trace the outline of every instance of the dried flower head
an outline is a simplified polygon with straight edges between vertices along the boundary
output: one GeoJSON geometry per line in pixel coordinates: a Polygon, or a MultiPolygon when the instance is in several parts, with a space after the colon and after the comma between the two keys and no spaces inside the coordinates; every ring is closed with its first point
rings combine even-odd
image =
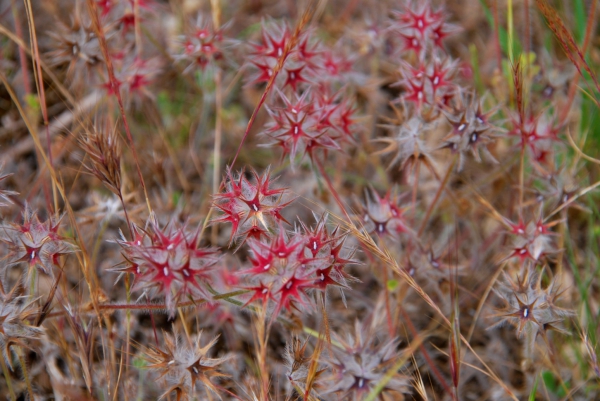
{"type": "Polygon", "coordinates": [[[452,128],[451,131],[442,139],[445,143],[443,147],[451,150],[451,151],[460,155],[459,170],[461,170],[464,164],[464,154],[469,151],[477,162],[481,162],[481,152],[490,162],[497,163],[496,159],[492,155],[487,146],[493,142],[495,137],[500,130],[497,126],[493,125],[490,120],[498,109],[497,106],[486,112],[482,111],[482,102],[473,94],[470,100],[466,99],[464,95],[457,99],[454,104],[453,111],[445,115],[452,128]]]}
{"type": "Polygon", "coordinates": [[[404,215],[406,208],[401,208],[398,204],[398,197],[392,190],[388,191],[383,198],[373,189],[365,193],[366,204],[362,208],[362,221],[367,232],[374,234],[381,238],[388,236],[395,237],[399,234],[405,232],[412,232],[405,220],[404,215]]]}
{"type": "MultiPolygon", "coordinates": [[[[219,371],[219,365],[226,361],[227,357],[217,358],[209,357],[210,350],[217,342],[218,336],[202,347],[201,343],[201,332],[195,336],[188,345],[178,334],[170,335],[164,332],[163,339],[164,348],[156,347],[151,347],[145,350],[142,357],[148,364],[147,368],[158,371],[160,377],[165,379],[169,386],[161,398],[166,397],[175,390],[179,400],[193,399],[197,389],[208,391],[220,398],[218,385],[213,381],[217,378],[227,376],[219,371]]],[[[209,394],[205,395],[210,398],[209,394]]]]}
{"type": "Polygon", "coordinates": [[[99,41],[88,18],[76,15],[72,18],[70,26],[60,21],[56,24],[56,31],[48,33],[53,40],[52,44],[55,47],[46,54],[51,65],[55,66],[68,65],[67,70],[67,76],[71,81],[71,86],[78,86],[84,83],[95,82],[96,78],[96,67],[104,63],[99,41]]]}
{"type": "Polygon", "coordinates": [[[399,373],[390,370],[397,358],[397,350],[398,340],[392,339],[378,338],[372,325],[356,322],[353,336],[341,336],[334,333],[334,337],[341,347],[332,347],[334,356],[333,360],[324,361],[330,366],[332,373],[330,378],[332,384],[327,388],[326,393],[334,393],[345,399],[360,400],[376,386],[383,382],[386,375],[391,375],[383,387],[382,392],[391,396],[402,397],[401,393],[407,391],[408,379],[399,373]]]}
{"type": "Polygon", "coordinates": [[[399,126],[393,125],[385,125],[384,127],[388,128],[397,132],[394,136],[387,138],[378,138],[373,141],[388,144],[385,148],[373,153],[376,155],[385,155],[391,153],[396,153],[389,165],[388,168],[399,165],[400,169],[404,169],[407,165],[414,165],[421,161],[431,166],[430,156],[431,150],[425,140],[424,135],[431,129],[431,125],[425,123],[419,116],[414,116],[399,126]]]}
{"type": "Polygon", "coordinates": [[[503,308],[492,317],[501,319],[489,329],[494,328],[507,323],[517,328],[517,337],[521,338],[525,335],[524,345],[526,358],[530,359],[533,354],[534,343],[538,333],[546,340],[546,330],[553,329],[559,332],[566,333],[561,323],[566,317],[573,315],[571,311],[557,305],[558,300],[563,292],[555,277],[547,288],[541,288],[541,274],[535,271],[529,266],[525,265],[523,271],[516,281],[508,274],[504,273],[504,280],[494,290],[504,304],[503,308]]]}
{"type": "Polygon", "coordinates": [[[43,328],[34,326],[32,322],[39,312],[35,304],[36,300],[22,294],[23,288],[19,283],[13,287],[9,293],[5,293],[4,286],[0,281],[0,348],[4,359],[7,365],[11,367],[11,347],[16,346],[25,348],[29,348],[28,342],[39,338],[44,332],[43,328]]]}

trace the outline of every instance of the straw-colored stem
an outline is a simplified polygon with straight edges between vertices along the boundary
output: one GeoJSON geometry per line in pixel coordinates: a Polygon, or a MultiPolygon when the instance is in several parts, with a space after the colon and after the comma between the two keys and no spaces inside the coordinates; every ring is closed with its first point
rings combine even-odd
{"type": "Polygon", "coordinates": [[[6,384],[8,388],[11,401],[16,401],[16,397],[12,384],[11,375],[10,377],[10,372],[2,355],[0,355],[0,363],[6,382],[6,384]]]}
{"type": "MultiPolygon", "coordinates": [[[[215,138],[213,154],[213,183],[212,190],[213,194],[218,193],[219,189],[221,165],[221,153],[222,131],[222,88],[221,71],[217,70],[215,77],[215,111],[216,109],[215,118],[216,118],[215,125],[215,138]]],[[[213,225],[211,232],[211,244],[217,244],[217,226],[213,225]]]]}
{"type": "Polygon", "coordinates": [[[34,394],[29,375],[26,363],[25,355],[24,357],[23,352],[23,348],[18,348],[17,353],[21,367],[22,372],[24,380],[25,381],[30,401],[35,399],[34,394]]]}

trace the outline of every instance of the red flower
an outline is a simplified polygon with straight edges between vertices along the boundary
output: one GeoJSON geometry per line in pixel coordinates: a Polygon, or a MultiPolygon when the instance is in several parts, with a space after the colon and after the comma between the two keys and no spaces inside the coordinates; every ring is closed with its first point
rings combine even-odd
{"type": "Polygon", "coordinates": [[[246,179],[242,170],[235,179],[228,168],[224,193],[215,194],[213,205],[223,213],[211,222],[228,222],[232,224],[232,232],[230,238],[230,245],[235,238],[243,237],[243,242],[250,237],[258,237],[267,236],[269,229],[282,222],[287,222],[281,214],[282,210],[294,200],[287,197],[287,188],[273,188],[270,173],[268,168],[260,177],[256,171],[252,170],[253,180],[246,179]]]}
{"type": "Polygon", "coordinates": [[[164,298],[169,314],[173,316],[176,309],[176,304],[180,299],[198,295],[208,298],[210,297],[201,285],[202,282],[211,282],[214,268],[219,259],[218,251],[213,248],[202,248],[197,246],[199,230],[192,232],[187,231],[185,225],[177,229],[169,227],[161,228],[156,221],[152,219],[149,231],[143,231],[136,227],[134,229],[134,239],[130,241],[121,240],[117,242],[123,247],[126,266],[112,270],[122,273],[133,273],[135,278],[133,290],[137,291],[141,290],[150,291],[164,298]]]}

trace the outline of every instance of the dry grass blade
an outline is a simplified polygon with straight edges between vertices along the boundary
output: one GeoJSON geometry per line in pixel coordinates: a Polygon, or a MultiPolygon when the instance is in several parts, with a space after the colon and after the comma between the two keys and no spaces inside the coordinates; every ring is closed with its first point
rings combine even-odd
{"type": "Polygon", "coordinates": [[[415,390],[418,394],[424,401],[428,401],[429,400],[425,386],[421,375],[417,367],[417,363],[415,358],[416,357],[412,356],[412,361],[415,368],[415,376],[412,381],[413,381],[413,386],[415,390]]]}
{"type": "MultiPolygon", "coordinates": [[[[461,356],[460,324],[459,318],[458,293],[455,289],[455,296],[453,296],[453,308],[451,318],[451,330],[449,342],[450,342],[450,361],[451,375],[454,388],[454,397],[456,401],[458,401],[458,390],[460,378],[461,356]]],[[[454,286],[454,281],[452,281],[452,282],[454,286]]]]}
{"type": "MultiPolygon", "coordinates": [[[[583,69],[587,72],[593,81],[596,89],[600,93],[600,85],[595,75],[590,68],[577,44],[555,9],[550,6],[546,0],[536,0],[536,5],[546,19],[548,25],[558,40],[566,55],[574,66],[576,67],[580,75],[583,77],[583,69]]],[[[597,106],[600,107],[598,99],[594,95],[593,99],[597,106]]]]}
{"type": "Polygon", "coordinates": [[[44,303],[36,320],[34,324],[39,328],[50,312],[52,302],[56,293],[63,272],[64,271],[60,270],[58,275],[55,280],[49,293],[47,299],[44,303]]]}
{"type": "Polygon", "coordinates": [[[515,98],[516,106],[518,111],[521,124],[525,124],[525,109],[523,95],[524,90],[523,83],[523,70],[520,57],[512,66],[513,78],[513,83],[515,91],[515,98]]]}
{"type": "Polygon", "coordinates": [[[408,348],[404,349],[402,354],[388,370],[384,376],[375,386],[364,399],[366,401],[373,401],[377,399],[387,384],[404,364],[405,364],[407,360],[413,357],[414,352],[419,348],[424,340],[429,334],[425,332],[421,332],[418,337],[414,338],[413,339],[408,348]]]}
{"type": "MultiPolygon", "coordinates": [[[[40,58],[39,63],[44,73],[51,79],[53,85],[64,98],[68,101],[70,105],[74,107],[77,103],[75,99],[71,94],[65,87],[60,80],[48,65],[40,58]]],[[[6,27],[0,24],[0,33],[8,38],[15,43],[29,55],[33,58],[33,54],[26,43],[13,33],[9,31],[6,27]]]]}
{"type": "Polygon", "coordinates": [[[600,159],[597,159],[585,154],[575,142],[572,137],[569,129],[567,129],[566,134],[569,143],[579,156],[591,162],[596,164],[600,164],[600,159]]]}
{"type": "Polygon", "coordinates": [[[89,392],[91,393],[93,388],[92,363],[94,346],[93,325],[92,321],[85,323],[81,321],[80,315],[67,306],[65,316],[73,334],[74,334],[77,351],[81,364],[85,383],[89,392]]]}
{"type": "Polygon", "coordinates": [[[323,370],[319,370],[319,359],[323,350],[323,345],[324,343],[322,337],[319,337],[317,344],[310,359],[310,364],[308,370],[304,395],[305,399],[309,399],[311,397],[311,393],[316,382],[323,372],[323,370]]]}

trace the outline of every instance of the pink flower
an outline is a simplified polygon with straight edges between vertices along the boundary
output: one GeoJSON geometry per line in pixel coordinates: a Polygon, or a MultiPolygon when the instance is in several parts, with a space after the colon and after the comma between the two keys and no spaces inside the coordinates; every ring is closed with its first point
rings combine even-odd
{"type": "Polygon", "coordinates": [[[167,227],[161,228],[155,219],[151,219],[149,230],[144,232],[138,228],[134,228],[134,238],[131,242],[124,239],[117,242],[123,247],[125,262],[124,266],[113,270],[122,273],[131,273],[134,277],[133,291],[148,291],[164,298],[168,311],[171,316],[175,315],[176,304],[180,299],[195,296],[211,297],[205,290],[201,284],[205,282],[211,282],[214,268],[219,259],[219,252],[214,248],[202,248],[197,245],[198,241],[199,230],[188,232],[185,225],[179,228],[167,227]]]}
{"type": "Polygon", "coordinates": [[[17,224],[12,223],[0,226],[0,241],[4,242],[9,246],[8,265],[17,265],[23,263],[27,265],[29,274],[36,267],[46,274],[53,275],[52,266],[58,266],[60,256],[75,252],[75,247],[62,236],[58,232],[61,221],[61,218],[51,218],[41,223],[36,212],[32,211],[27,205],[23,214],[23,224],[17,224]]]}
{"type": "Polygon", "coordinates": [[[242,170],[235,178],[228,168],[224,192],[213,195],[213,206],[222,213],[211,221],[214,223],[226,222],[232,225],[230,244],[237,238],[243,237],[243,241],[249,238],[260,238],[264,235],[269,237],[269,230],[283,222],[287,223],[281,213],[283,209],[294,200],[287,195],[287,188],[273,188],[269,168],[260,177],[255,170],[251,171],[254,180],[248,180],[242,170]]]}

